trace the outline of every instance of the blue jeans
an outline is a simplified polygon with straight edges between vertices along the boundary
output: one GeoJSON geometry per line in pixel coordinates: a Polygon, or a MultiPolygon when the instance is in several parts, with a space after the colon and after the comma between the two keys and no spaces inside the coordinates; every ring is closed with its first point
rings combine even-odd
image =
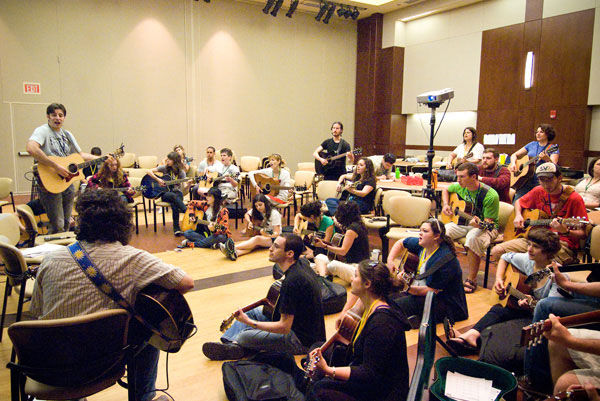
{"type": "Polygon", "coordinates": [[[174,231],[179,231],[179,213],[185,213],[186,207],[183,201],[183,193],[178,190],[167,192],[161,196],[161,201],[167,202],[171,204],[173,224],[174,231]]]}
{"type": "Polygon", "coordinates": [[[213,244],[218,243],[223,243],[227,240],[227,236],[223,234],[215,235],[214,234],[207,237],[199,233],[194,230],[186,230],[184,233],[184,237],[188,240],[194,242],[195,247],[204,248],[211,248],[213,244]]]}
{"type": "Polygon", "coordinates": [[[48,234],[52,234],[69,230],[70,220],[75,194],[75,190],[73,184],[64,191],[60,193],[50,193],[40,186],[39,194],[40,196],[40,200],[48,217],[50,225],[48,234]]]}
{"type": "MultiPolygon", "coordinates": [[[[245,324],[235,320],[232,326],[225,332],[221,338],[221,342],[237,342],[241,347],[257,351],[261,350],[287,352],[296,355],[306,354],[309,348],[303,345],[292,330],[287,334],[278,334],[252,328],[245,324]]],[[[267,322],[271,320],[262,314],[262,307],[257,307],[247,312],[247,316],[254,320],[267,322]]]]}
{"type": "MultiPolygon", "coordinates": [[[[372,208],[372,206],[359,197],[354,196],[350,196],[347,201],[350,202],[354,202],[358,204],[361,214],[366,214],[370,212],[372,208]]],[[[328,211],[331,216],[334,216],[337,209],[341,201],[337,198],[327,198],[325,201],[328,211]]]]}
{"type": "Polygon", "coordinates": [[[157,371],[160,351],[147,343],[135,357],[136,368],[135,372],[136,388],[136,400],[141,401],[151,401],[155,396],[155,387],[157,375],[157,371]]]}
{"type": "MultiPolygon", "coordinates": [[[[579,294],[574,294],[574,299],[569,299],[561,297],[548,297],[543,299],[538,302],[535,308],[533,318],[533,322],[537,322],[547,319],[550,313],[562,317],[596,310],[600,308],[600,298],[590,297],[579,294]]],[[[542,343],[532,347],[525,352],[524,369],[531,382],[536,388],[543,389],[553,388],[553,386],[549,364],[548,344],[546,338],[542,336],[542,343]]]]}

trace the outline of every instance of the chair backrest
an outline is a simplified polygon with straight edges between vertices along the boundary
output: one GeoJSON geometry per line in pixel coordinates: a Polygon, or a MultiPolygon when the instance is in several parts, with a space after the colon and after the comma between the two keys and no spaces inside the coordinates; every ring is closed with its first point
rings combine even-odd
{"type": "Polygon", "coordinates": [[[246,172],[253,171],[259,169],[260,163],[261,163],[261,159],[259,157],[255,156],[241,156],[240,161],[240,169],[242,172],[246,172]]]}
{"type": "Polygon", "coordinates": [[[383,192],[382,197],[382,209],[384,214],[389,214],[389,206],[390,208],[389,202],[391,198],[397,196],[406,197],[410,197],[411,195],[409,192],[400,190],[387,190],[383,192]]]}
{"type": "Polygon", "coordinates": [[[336,191],[338,183],[338,180],[323,180],[318,183],[316,190],[317,199],[322,200],[333,197],[336,197],[337,191],[336,191]]]}
{"type": "Polygon", "coordinates": [[[600,225],[600,210],[596,210],[594,211],[588,212],[588,220],[597,225],[600,225]]]}
{"type": "Polygon", "coordinates": [[[382,197],[384,192],[383,188],[376,188],[375,190],[374,203],[374,210],[376,215],[382,215],[382,197]]]}
{"type": "MultiPolygon", "coordinates": [[[[141,184],[142,177],[128,177],[128,179],[132,187],[139,187],[141,184]]],[[[141,190],[140,192],[139,190],[135,192],[134,197],[138,197],[141,196],[141,190]]]]}
{"type": "Polygon", "coordinates": [[[421,323],[419,327],[419,336],[416,361],[415,366],[411,380],[406,401],[420,401],[424,390],[428,387],[430,374],[435,358],[436,341],[435,336],[436,325],[434,319],[434,314],[432,311],[432,307],[434,299],[434,292],[428,292],[426,296],[421,323]]]}
{"type": "Polygon", "coordinates": [[[186,175],[188,177],[194,178],[198,176],[199,173],[196,165],[190,165],[190,167],[186,175]]]}
{"type": "Polygon", "coordinates": [[[0,258],[4,264],[5,273],[7,277],[8,283],[11,286],[19,285],[23,279],[23,275],[27,270],[27,264],[21,252],[14,246],[5,242],[0,242],[0,258]]]}
{"type": "Polygon", "coordinates": [[[0,177],[0,199],[7,198],[5,197],[9,196],[12,191],[13,184],[13,180],[9,178],[5,177],[0,177]]]}
{"type": "Polygon", "coordinates": [[[511,202],[512,202],[516,193],[516,190],[514,188],[510,188],[509,191],[509,198],[511,202]]]}
{"type": "Polygon", "coordinates": [[[126,360],[124,350],[127,344],[127,335],[129,316],[125,309],[112,309],[81,316],[63,319],[22,321],[12,324],[7,330],[18,357],[18,365],[23,374],[37,381],[51,386],[72,387],[84,385],[116,369],[124,371],[126,360]]]}
{"type": "Polygon", "coordinates": [[[143,178],[150,170],[151,169],[143,168],[128,168],[123,170],[128,174],[128,178],[135,177],[143,178]]]}
{"type": "Polygon", "coordinates": [[[590,254],[594,260],[599,261],[600,261],[600,226],[595,226],[597,227],[594,227],[590,234],[590,254]]]}
{"type": "Polygon", "coordinates": [[[431,200],[420,197],[415,197],[395,196],[390,199],[389,212],[391,219],[402,226],[407,227],[419,227],[423,222],[429,218],[431,206],[431,200]]]}
{"type": "Polygon", "coordinates": [[[507,224],[508,220],[508,219],[513,212],[515,207],[511,204],[504,202],[499,202],[499,213],[498,218],[499,232],[503,232],[503,231],[507,224]]]}
{"type": "Polygon", "coordinates": [[[315,171],[315,167],[314,162],[298,162],[297,165],[298,170],[303,171],[315,171]]]}
{"type": "Polygon", "coordinates": [[[20,239],[19,224],[18,218],[15,214],[9,213],[2,213],[0,216],[0,235],[3,235],[7,237],[12,245],[16,245],[20,239]]]}
{"type": "Polygon", "coordinates": [[[299,170],[295,172],[294,177],[295,185],[298,186],[306,186],[307,190],[310,189],[310,188],[313,183],[315,173],[316,172],[312,171],[299,170]]]}
{"type": "Polygon", "coordinates": [[[121,167],[124,168],[133,167],[135,163],[136,159],[136,155],[133,153],[124,153],[120,160],[121,167]]]}
{"type": "Polygon", "coordinates": [[[138,164],[139,168],[147,169],[151,169],[155,168],[158,164],[158,160],[157,156],[138,156],[138,164]]]}
{"type": "Polygon", "coordinates": [[[35,243],[35,238],[38,233],[37,223],[33,211],[29,205],[25,204],[20,204],[22,205],[17,205],[16,210],[19,217],[26,230],[26,235],[22,236],[20,240],[28,241],[29,245],[27,246],[33,246],[35,243]]]}

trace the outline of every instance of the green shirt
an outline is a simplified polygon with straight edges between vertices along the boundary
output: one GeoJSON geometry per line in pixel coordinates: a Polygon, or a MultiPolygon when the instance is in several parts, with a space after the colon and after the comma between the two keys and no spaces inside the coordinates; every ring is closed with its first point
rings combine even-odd
{"type": "MultiPolygon", "coordinates": [[[[483,216],[481,216],[481,211],[478,211],[477,216],[484,219],[492,219],[496,225],[498,225],[499,203],[499,195],[494,189],[490,187],[483,201],[483,216]]],[[[470,191],[466,188],[461,187],[458,183],[453,183],[446,189],[451,193],[457,193],[462,200],[475,204],[477,196],[482,186],[475,191],[470,191]]]]}
{"type": "Polygon", "coordinates": [[[319,228],[318,226],[318,231],[320,231],[325,232],[329,226],[333,225],[334,223],[333,219],[332,217],[323,215],[321,221],[319,228]]]}

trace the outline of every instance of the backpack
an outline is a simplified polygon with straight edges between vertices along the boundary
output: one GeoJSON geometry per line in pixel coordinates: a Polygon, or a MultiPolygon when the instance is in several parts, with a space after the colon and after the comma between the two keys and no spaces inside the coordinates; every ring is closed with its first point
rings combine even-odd
{"type": "Polygon", "coordinates": [[[265,363],[251,360],[238,360],[223,363],[222,368],[224,386],[226,395],[229,401],[304,401],[305,397],[296,387],[293,379],[291,375],[275,367],[265,363]]]}

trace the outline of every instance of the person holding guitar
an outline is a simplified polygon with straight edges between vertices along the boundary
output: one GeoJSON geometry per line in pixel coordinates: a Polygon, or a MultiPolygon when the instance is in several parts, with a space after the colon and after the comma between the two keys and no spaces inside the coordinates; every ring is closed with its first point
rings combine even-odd
{"type": "Polygon", "coordinates": [[[323,377],[308,387],[307,400],[345,400],[350,396],[352,400],[371,401],[392,399],[397,400],[405,400],[408,392],[409,372],[407,359],[405,331],[411,328],[403,315],[389,303],[388,298],[393,288],[393,281],[388,269],[383,263],[364,260],[359,263],[351,284],[351,293],[359,299],[364,308],[360,322],[348,347],[345,360],[346,366],[329,366],[320,348],[316,348],[310,354],[308,369],[323,377]]]}
{"type": "MultiPolygon", "coordinates": [[[[548,162],[537,167],[536,172],[540,184],[514,203],[515,209],[514,228],[523,228],[525,220],[523,216],[525,209],[535,209],[543,212],[550,216],[551,221],[549,225],[550,229],[559,235],[561,242],[561,248],[554,258],[559,262],[568,264],[575,262],[580,240],[586,238],[586,231],[582,228],[573,229],[572,226],[561,223],[561,218],[574,218],[587,220],[588,216],[583,199],[572,187],[563,185],[560,167],[554,163],[548,162]]],[[[491,251],[491,256],[497,260],[504,252],[525,252],[527,247],[526,238],[516,238],[494,246],[491,251]]]]}
{"type": "MultiPolygon", "coordinates": [[[[286,187],[291,186],[291,179],[290,172],[285,168],[285,162],[279,154],[275,153],[269,156],[269,167],[262,169],[251,171],[248,174],[251,184],[255,188],[256,194],[261,193],[262,189],[257,182],[255,175],[258,174],[263,174],[268,177],[277,179],[279,185],[286,187]]],[[[278,191],[277,196],[273,196],[270,194],[266,195],[269,200],[274,203],[285,204],[289,199],[289,192],[286,188],[278,191]]]]}
{"type": "Polygon", "coordinates": [[[190,247],[192,242],[195,247],[204,248],[211,248],[216,249],[219,244],[223,243],[232,236],[229,230],[229,213],[223,202],[221,191],[215,187],[211,187],[206,194],[206,201],[193,201],[200,203],[199,209],[203,211],[201,218],[210,223],[202,224],[198,223],[195,230],[192,229],[184,231],[184,239],[179,247],[190,247]]]}
{"type": "Polygon", "coordinates": [[[220,149],[221,165],[219,171],[218,169],[219,177],[217,181],[217,186],[221,192],[224,199],[228,201],[232,201],[238,198],[238,187],[239,183],[238,179],[240,171],[239,167],[233,162],[233,153],[231,149],[227,148],[220,149]]]}
{"type": "Polygon", "coordinates": [[[584,178],[575,186],[575,190],[581,195],[584,200],[586,208],[591,209],[600,207],[600,157],[596,157],[590,161],[588,168],[588,173],[591,178],[584,178]]]}
{"type": "MultiPolygon", "coordinates": [[[[208,146],[206,149],[206,158],[201,161],[198,165],[198,172],[199,176],[206,176],[210,173],[214,173],[218,174],[222,169],[223,167],[221,162],[215,158],[215,154],[216,150],[213,146],[208,146]]],[[[191,196],[195,199],[201,199],[208,190],[209,189],[198,184],[193,186],[193,187],[190,191],[191,196]]]]}
{"type": "Polygon", "coordinates": [[[498,235],[499,196],[497,192],[489,186],[480,182],[478,178],[479,170],[475,164],[468,162],[460,164],[456,169],[458,183],[451,184],[448,188],[444,188],[442,192],[442,213],[451,216],[454,212],[449,204],[450,198],[450,193],[456,193],[461,200],[470,203],[473,208],[473,217],[467,225],[459,225],[452,222],[446,223],[446,231],[449,237],[455,240],[466,236],[465,248],[467,252],[468,278],[464,281],[465,293],[473,293],[477,288],[477,273],[479,269],[481,258],[485,257],[488,246],[498,235]],[[493,223],[492,229],[482,228],[482,222],[493,223]]]}
{"type": "Polygon", "coordinates": [[[483,145],[477,142],[477,136],[475,128],[471,127],[466,127],[463,132],[463,142],[450,153],[446,168],[448,169],[452,169],[464,162],[469,162],[477,164],[481,162],[484,149],[483,145]]]}
{"type": "Polygon", "coordinates": [[[357,202],[340,202],[333,220],[336,224],[336,229],[344,233],[341,244],[335,244],[327,242],[315,236],[313,242],[315,247],[322,248],[333,255],[334,259],[330,261],[327,255],[323,254],[316,255],[314,269],[320,276],[336,275],[346,282],[352,282],[356,269],[359,262],[369,257],[368,231],[362,220],[357,202]],[[343,257],[344,262],[335,259],[338,257],[343,257]]]}
{"type": "MultiPolygon", "coordinates": [[[[551,162],[558,165],[559,155],[559,150],[558,145],[553,146],[554,151],[545,151],[551,146],[551,142],[556,138],[556,133],[552,125],[548,124],[540,124],[536,130],[535,136],[536,140],[529,143],[515,152],[510,157],[510,161],[509,170],[513,173],[518,172],[517,160],[526,155],[530,158],[538,157],[538,160],[533,168],[536,168],[544,163],[551,162]]],[[[513,203],[526,194],[539,184],[536,173],[534,173],[531,177],[522,187],[518,188],[513,199],[513,203]]]]}
{"type": "MultiPolygon", "coordinates": [[[[84,160],[92,160],[97,157],[82,151],[72,133],[62,128],[67,114],[64,104],[52,103],[46,108],[47,123],[35,129],[27,142],[26,149],[31,156],[40,164],[49,167],[64,179],[69,180],[72,174],[64,167],[47,156],[65,157],[77,152],[84,160]]],[[[40,184],[39,189],[40,200],[48,216],[50,226],[48,232],[50,234],[69,230],[70,220],[75,194],[73,185],[68,186],[65,190],[59,193],[51,193],[40,184]]]]}
{"type": "Polygon", "coordinates": [[[114,158],[105,161],[98,172],[88,179],[88,183],[86,188],[94,189],[101,188],[118,188],[123,190],[120,196],[122,200],[128,203],[132,203],[135,190],[131,188],[131,185],[126,175],[123,171],[119,160],[114,158]]]}
{"type": "MultiPolygon", "coordinates": [[[[161,187],[166,187],[165,180],[155,175],[155,173],[162,173],[164,178],[168,178],[168,180],[174,180],[187,178],[182,164],[180,154],[174,151],[168,154],[166,158],[166,164],[158,166],[148,172],[148,175],[153,179],[158,182],[161,187]]],[[[161,195],[161,200],[171,204],[173,224],[173,229],[175,236],[179,236],[183,235],[179,223],[179,213],[185,213],[186,207],[183,201],[183,194],[181,184],[174,184],[165,192],[161,195]]]]}
{"type": "Polygon", "coordinates": [[[223,243],[218,245],[225,256],[234,261],[239,257],[251,252],[257,248],[269,248],[273,242],[281,233],[281,214],[273,208],[267,197],[259,192],[252,200],[252,208],[248,211],[244,217],[246,228],[245,233],[253,237],[236,245],[230,237],[223,243]]]}
{"type": "Polygon", "coordinates": [[[243,357],[247,350],[257,351],[264,350],[288,352],[295,355],[306,353],[310,345],[316,342],[325,340],[325,326],[322,306],[320,285],[305,259],[299,259],[304,247],[302,240],[299,236],[290,233],[276,238],[269,250],[269,261],[277,263],[285,274],[281,284],[279,296],[275,304],[273,315],[269,317],[265,316],[260,306],[245,312],[239,308],[234,314],[236,320],[230,328],[225,331],[220,342],[204,342],[202,349],[205,356],[212,360],[239,359],[243,357]]]}
{"type": "Polygon", "coordinates": [[[313,259],[316,252],[322,251],[322,248],[315,247],[312,243],[313,236],[317,236],[327,242],[330,242],[334,232],[334,223],[333,218],[322,214],[320,201],[314,201],[303,204],[300,209],[300,213],[295,215],[293,233],[302,237],[306,246],[306,251],[302,254],[309,259],[313,259]]]}
{"type": "MultiPolygon", "coordinates": [[[[460,355],[478,354],[481,332],[486,328],[495,324],[514,319],[532,317],[533,308],[531,306],[531,300],[540,300],[551,295],[558,295],[555,282],[546,279],[546,283],[536,288],[535,283],[531,287],[531,293],[518,300],[518,305],[513,304],[503,305],[499,303],[494,305],[471,329],[461,334],[455,329],[449,329],[449,323],[445,322],[447,345],[460,355]]],[[[509,265],[518,270],[520,274],[529,277],[534,273],[544,270],[551,262],[554,256],[560,250],[560,242],[557,236],[548,229],[532,230],[528,236],[528,248],[526,253],[505,253],[498,262],[496,273],[496,278],[493,289],[501,300],[511,295],[507,291],[505,274],[509,265]]],[[[514,283],[514,287],[516,290],[518,283],[514,283]]]]}
{"type": "MultiPolygon", "coordinates": [[[[167,289],[175,289],[182,294],[194,288],[194,280],[178,267],[166,263],[147,252],[128,245],[134,229],[131,213],[115,191],[103,189],[83,192],[79,197],[76,204],[78,229],[76,238],[97,268],[123,297],[133,306],[138,294],[150,284],[156,284],[167,289]]],[[[108,309],[117,309],[122,307],[107,296],[83,273],[82,268],[68,251],[67,247],[47,255],[38,270],[33,290],[30,313],[34,318],[47,320],[79,316],[108,309]]],[[[130,373],[131,377],[135,376],[137,387],[136,400],[147,401],[153,400],[155,396],[155,385],[160,351],[149,344],[144,346],[135,357],[136,370],[130,373]]]]}
{"type": "Polygon", "coordinates": [[[317,174],[324,174],[324,180],[337,180],[341,175],[346,173],[346,156],[352,165],[354,162],[354,156],[351,150],[350,144],[341,138],[343,131],[343,124],[340,122],[334,122],[331,127],[331,133],[332,137],[322,142],[313,152],[313,156],[316,160],[315,167],[317,174]],[[329,162],[327,158],[341,155],[345,153],[345,156],[329,162]]]}
{"type": "Polygon", "coordinates": [[[347,200],[356,203],[359,207],[360,213],[366,214],[373,210],[375,197],[376,181],[373,162],[370,158],[361,157],[358,161],[354,172],[345,174],[339,177],[337,190],[341,194],[340,199],[336,198],[329,198],[325,201],[330,215],[335,215],[339,202],[347,200]],[[350,185],[346,184],[346,181],[352,181],[350,185]]]}
{"type": "Polygon", "coordinates": [[[510,196],[510,173],[508,168],[498,165],[499,153],[496,149],[488,148],[484,150],[482,157],[482,163],[479,167],[479,181],[493,188],[498,193],[500,202],[511,203],[510,196]]]}
{"type": "MultiPolygon", "coordinates": [[[[173,148],[173,152],[175,152],[179,154],[181,162],[182,168],[187,175],[191,165],[191,161],[193,161],[193,158],[190,158],[186,156],[185,151],[182,145],[175,145],[173,148]]],[[[168,158],[167,157],[161,161],[162,166],[167,164],[167,162],[168,158]]]]}

